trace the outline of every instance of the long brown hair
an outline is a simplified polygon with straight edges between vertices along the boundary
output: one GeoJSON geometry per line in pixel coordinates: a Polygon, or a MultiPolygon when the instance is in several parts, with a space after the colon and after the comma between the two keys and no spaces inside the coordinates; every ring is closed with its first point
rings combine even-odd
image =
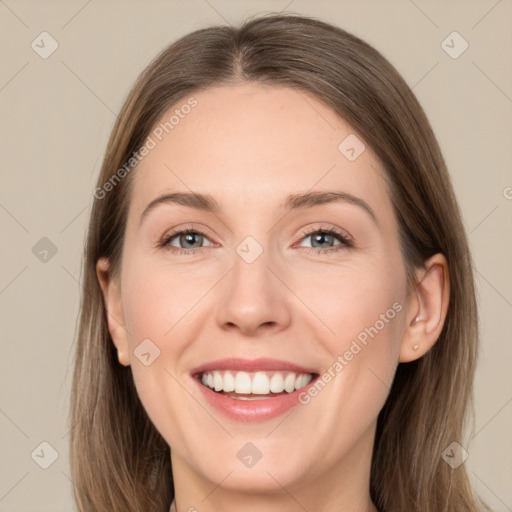
{"type": "Polygon", "coordinates": [[[450,271],[450,302],[443,331],[434,347],[417,361],[399,364],[389,396],[379,415],[371,467],[370,494],[381,512],[475,512],[484,508],[472,492],[464,465],[453,470],[440,456],[454,440],[462,444],[467,412],[472,412],[472,390],[478,339],[477,313],[471,259],[461,217],[447,169],[428,120],[417,99],[392,65],[375,49],[344,30],[312,18],[287,14],[256,16],[239,27],[217,26],[194,31],[175,42],[158,55],[139,77],[124,104],[110,136],[93,203],[83,263],[81,307],[71,401],[70,421],[72,426],[70,445],[71,468],[76,501],[81,512],[167,512],[174,494],[169,448],[149,419],[137,394],[130,368],[119,365],[108,329],[102,293],[96,275],[95,264],[100,257],[108,257],[114,276],[120,268],[132,172],[118,172],[146,142],[150,132],[166,110],[208,86],[246,82],[282,85],[313,94],[345,120],[374,151],[386,170],[408,275],[438,251],[446,256],[450,271]]]}

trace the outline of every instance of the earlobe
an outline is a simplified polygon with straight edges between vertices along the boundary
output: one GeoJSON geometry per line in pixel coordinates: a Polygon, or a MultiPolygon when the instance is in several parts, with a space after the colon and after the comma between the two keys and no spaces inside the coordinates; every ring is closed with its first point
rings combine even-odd
{"type": "Polygon", "coordinates": [[[118,359],[119,363],[125,366],[129,366],[130,353],[126,330],[124,324],[124,318],[121,301],[121,297],[118,282],[111,277],[109,261],[105,258],[101,258],[97,260],[96,269],[96,273],[103,295],[106,313],[108,328],[113,342],[117,349],[118,359]]]}
{"type": "Polygon", "coordinates": [[[399,362],[408,362],[418,359],[430,350],[438,339],[442,331],[448,310],[450,289],[448,264],[444,255],[439,253],[426,260],[424,268],[418,270],[416,287],[411,296],[407,309],[408,319],[405,330],[400,351],[399,362]]]}

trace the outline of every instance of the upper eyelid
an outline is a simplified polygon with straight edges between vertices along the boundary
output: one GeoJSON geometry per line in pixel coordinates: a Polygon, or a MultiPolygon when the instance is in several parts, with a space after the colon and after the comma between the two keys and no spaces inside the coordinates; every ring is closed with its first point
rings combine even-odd
{"type": "Polygon", "coordinates": [[[175,230],[173,229],[165,233],[161,238],[162,241],[168,240],[173,238],[181,234],[189,232],[199,233],[200,234],[207,237],[211,242],[210,236],[206,228],[199,228],[192,225],[181,227],[175,230]]]}
{"type": "Polygon", "coordinates": [[[341,228],[336,227],[331,225],[326,227],[326,225],[318,227],[309,227],[302,229],[301,233],[305,237],[317,232],[325,232],[346,238],[348,240],[352,240],[352,235],[347,231],[341,228]]]}

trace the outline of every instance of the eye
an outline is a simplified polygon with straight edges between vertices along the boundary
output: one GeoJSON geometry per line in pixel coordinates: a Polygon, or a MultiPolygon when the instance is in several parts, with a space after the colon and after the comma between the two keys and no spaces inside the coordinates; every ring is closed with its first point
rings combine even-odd
{"type": "MultiPolygon", "coordinates": [[[[194,253],[196,249],[202,248],[205,240],[209,240],[206,235],[206,234],[199,230],[194,228],[185,228],[187,229],[179,230],[167,235],[163,238],[159,245],[164,248],[169,248],[170,250],[177,251],[181,253],[194,253]]],[[[213,245],[211,242],[209,245],[213,245]]]]}
{"type": "MultiPolygon", "coordinates": [[[[345,234],[333,228],[315,228],[303,230],[302,240],[311,239],[310,246],[301,246],[308,251],[316,254],[321,253],[335,252],[348,248],[354,247],[353,241],[348,234],[345,234]]],[[[181,230],[175,231],[164,236],[158,244],[161,248],[167,249],[180,254],[193,254],[198,250],[205,247],[204,242],[208,241],[208,246],[213,246],[209,239],[203,231],[190,227],[181,230]]]]}
{"type": "Polygon", "coordinates": [[[338,251],[355,246],[349,236],[333,228],[314,228],[302,231],[304,236],[302,240],[310,239],[311,241],[309,246],[302,246],[308,248],[308,252],[321,253],[338,251]],[[339,243],[335,243],[337,240],[339,243]]]}

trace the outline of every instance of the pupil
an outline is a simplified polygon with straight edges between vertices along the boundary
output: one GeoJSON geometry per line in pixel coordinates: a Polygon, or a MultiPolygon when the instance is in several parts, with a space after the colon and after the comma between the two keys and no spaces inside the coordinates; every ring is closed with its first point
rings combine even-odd
{"type": "Polygon", "coordinates": [[[316,244],[316,242],[319,242],[321,244],[326,242],[325,238],[327,237],[331,237],[333,236],[326,233],[320,233],[322,234],[318,234],[313,237],[316,244]]]}
{"type": "MultiPolygon", "coordinates": [[[[194,237],[199,237],[203,236],[196,233],[187,233],[184,235],[181,236],[184,237],[184,242],[185,244],[190,243],[188,244],[194,245],[194,237]]],[[[199,244],[201,240],[201,238],[200,237],[199,240],[199,244]]],[[[196,240],[196,244],[197,246],[197,242],[196,240]]],[[[182,240],[183,242],[183,237],[182,240]]]]}

